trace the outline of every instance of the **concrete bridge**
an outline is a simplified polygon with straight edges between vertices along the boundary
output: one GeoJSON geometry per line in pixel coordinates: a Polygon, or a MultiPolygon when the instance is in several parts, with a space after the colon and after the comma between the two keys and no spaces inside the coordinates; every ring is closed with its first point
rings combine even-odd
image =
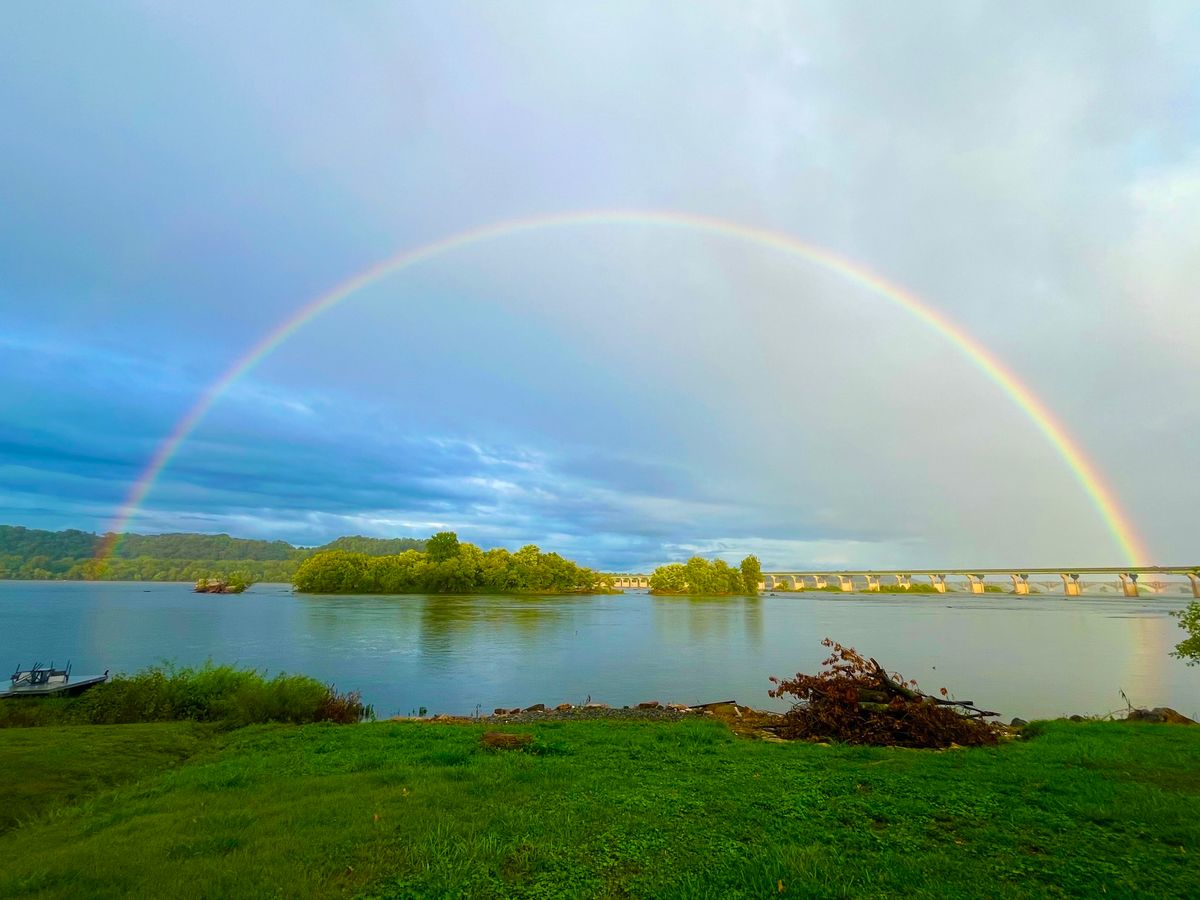
{"type": "MultiPolygon", "coordinates": [[[[1079,596],[1082,592],[1081,574],[1108,574],[1118,576],[1124,596],[1138,597],[1138,577],[1147,574],[1169,574],[1186,576],[1190,582],[1193,596],[1200,599],[1200,566],[1093,567],[1009,568],[938,569],[807,571],[803,570],[764,573],[759,590],[825,588],[835,583],[845,592],[860,590],[854,579],[860,579],[864,583],[861,589],[870,592],[880,591],[880,585],[894,579],[896,585],[905,590],[910,589],[914,578],[928,577],[934,589],[941,594],[947,591],[946,576],[960,576],[967,579],[972,594],[985,593],[985,578],[990,575],[1010,578],[1014,594],[1029,595],[1029,575],[1055,575],[1061,578],[1065,596],[1079,596]]],[[[617,588],[649,588],[649,576],[642,574],[617,574],[612,577],[617,588]]]]}
{"type": "Polygon", "coordinates": [[[649,576],[640,574],[617,574],[612,576],[614,579],[614,586],[620,588],[649,588],[649,576]]]}

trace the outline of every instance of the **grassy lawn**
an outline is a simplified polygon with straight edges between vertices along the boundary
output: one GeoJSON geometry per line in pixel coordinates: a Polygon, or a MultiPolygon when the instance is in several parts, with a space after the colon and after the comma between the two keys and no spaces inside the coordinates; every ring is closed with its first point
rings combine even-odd
{"type": "MultiPolygon", "coordinates": [[[[146,778],[193,755],[214,736],[213,730],[190,722],[98,728],[74,727],[18,728],[0,730],[0,834],[35,820],[42,815],[119,784],[146,778]]],[[[4,862],[0,858],[0,872],[4,871],[4,862]]]]}
{"type": "Polygon", "coordinates": [[[1200,887],[1200,728],[1102,723],[1040,725],[1038,737],[998,748],[936,752],[773,744],[734,738],[718,722],[551,722],[512,730],[534,732],[536,753],[489,753],[478,746],[483,727],[386,723],[355,726],[255,726],[217,737],[177,724],[0,730],[0,800],[41,814],[0,835],[0,897],[155,896],[186,897],[466,896],[491,897],[647,896],[754,897],[789,896],[1197,896],[1200,887]]]}

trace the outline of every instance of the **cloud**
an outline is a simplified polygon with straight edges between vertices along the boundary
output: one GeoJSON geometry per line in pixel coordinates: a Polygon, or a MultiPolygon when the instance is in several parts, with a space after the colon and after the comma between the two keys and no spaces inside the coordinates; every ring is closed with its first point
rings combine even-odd
{"type": "MultiPolygon", "coordinates": [[[[41,522],[100,527],[172,427],[216,377],[303,304],[386,255],[483,222],[567,209],[635,206],[695,211],[781,229],[836,251],[905,286],[988,345],[1077,437],[1161,560],[1184,555],[1198,493],[1191,450],[1200,440],[1192,281],[1200,199],[1200,27],[1189,4],[1093,4],[1084,15],[1039,4],[877,7],[770,3],[717,4],[336,9],[286,23],[251,9],[235,29],[224,15],[159,7],[8,14],[0,62],[0,105],[26,125],[4,145],[0,181],[8,214],[0,222],[0,375],[15,388],[0,398],[0,506],[41,522]],[[275,50],[264,57],[260,37],[269,27],[275,50]],[[46,72],[47,47],[63,65],[46,72]]],[[[164,473],[138,518],[141,527],[204,527],[316,542],[348,530],[413,533],[449,526],[478,541],[554,543],[603,566],[639,567],[686,552],[759,553],[784,565],[848,562],[1050,564],[1063,558],[1113,561],[1118,548],[1070,470],[1010,399],[918,321],[833,274],[757,246],[668,229],[625,226],[534,232],[461,249],[371,286],[300,330],[224,395],[164,473]]]]}

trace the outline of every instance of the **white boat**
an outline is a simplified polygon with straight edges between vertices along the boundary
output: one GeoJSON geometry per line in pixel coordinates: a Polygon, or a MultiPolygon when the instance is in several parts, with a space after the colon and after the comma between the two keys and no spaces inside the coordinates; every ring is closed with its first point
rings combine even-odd
{"type": "Polygon", "coordinates": [[[31,668],[22,670],[19,666],[10,679],[10,686],[7,690],[0,692],[0,699],[36,696],[71,696],[108,680],[109,674],[107,670],[101,676],[72,676],[70,663],[63,669],[56,669],[52,662],[47,668],[36,662],[31,668]]]}

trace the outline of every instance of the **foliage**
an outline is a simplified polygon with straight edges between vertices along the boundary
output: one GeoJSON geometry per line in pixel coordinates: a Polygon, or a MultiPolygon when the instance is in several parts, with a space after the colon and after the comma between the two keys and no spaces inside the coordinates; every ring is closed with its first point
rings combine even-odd
{"type": "Polygon", "coordinates": [[[375,557],[341,551],[321,552],[304,561],[297,570],[293,579],[294,589],[306,593],[400,594],[405,593],[582,593],[612,590],[612,579],[567,560],[555,553],[544,553],[532,544],[512,553],[502,547],[485,551],[472,544],[459,542],[454,532],[444,532],[429,539],[426,552],[411,550],[395,555],[375,557]]]}
{"type": "Polygon", "coordinates": [[[155,535],[125,534],[116,541],[113,552],[114,557],[130,559],[141,557],[177,560],[192,560],[196,559],[274,561],[294,559],[301,551],[286,542],[235,538],[225,534],[168,533],[155,535]]]}
{"type": "MultiPolygon", "coordinates": [[[[798,674],[791,680],[769,679],[776,687],[768,692],[772,698],[792,697],[797,702],[785,717],[785,726],[778,732],[785,738],[834,740],[846,743],[931,748],[943,748],[951,745],[974,746],[997,743],[999,735],[997,727],[978,718],[970,717],[919,693],[915,681],[906,681],[895,673],[887,673],[852,649],[826,639],[821,643],[832,652],[823,662],[824,671],[816,675],[798,674]]],[[[949,693],[942,687],[943,698],[949,693]]]]}
{"type": "Polygon", "coordinates": [[[757,594],[759,590],[759,585],[763,580],[761,565],[757,557],[752,554],[743,559],[740,565],[740,569],[744,592],[751,594],[757,594]]]}
{"type": "Polygon", "coordinates": [[[426,541],[410,538],[400,538],[390,539],[361,536],[345,536],[336,539],[310,552],[318,552],[328,550],[342,550],[374,556],[396,555],[408,550],[424,550],[426,541]]]}
{"type": "Polygon", "coordinates": [[[252,574],[244,570],[239,570],[231,575],[227,581],[227,587],[231,592],[240,593],[255,583],[252,574]]]}
{"type": "Polygon", "coordinates": [[[543,743],[569,751],[547,755],[488,753],[478,745],[485,726],[382,722],[350,728],[269,725],[222,733],[185,723],[0,732],[0,811],[24,809],[22,826],[1,836],[0,896],[58,898],[89,896],[250,897],[879,897],[1194,896],[1200,839],[1196,806],[1200,728],[1103,723],[1045,723],[1035,739],[945,753],[900,752],[885,748],[772,743],[735,739],[718,723],[697,719],[673,723],[603,721],[524,725],[543,743]]]}
{"type": "Polygon", "coordinates": [[[1200,665],[1200,601],[1194,600],[1184,609],[1172,613],[1179,621],[1179,627],[1185,631],[1187,636],[1177,644],[1171,655],[1184,661],[1189,665],[1200,665]]]}
{"type": "Polygon", "coordinates": [[[426,552],[431,562],[438,563],[449,560],[459,555],[460,547],[457,535],[453,532],[439,532],[431,537],[426,543],[426,552]]]}
{"type": "Polygon", "coordinates": [[[285,542],[242,539],[223,534],[213,535],[187,533],[152,535],[126,534],[112,542],[113,535],[101,535],[75,530],[53,532],[14,526],[0,526],[0,579],[77,580],[194,581],[200,578],[230,578],[241,572],[253,582],[290,582],[301,561],[323,550],[344,550],[376,557],[424,547],[424,541],[409,538],[383,539],[358,536],[342,537],[318,548],[299,548],[285,542]],[[98,560],[97,555],[105,546],[112,546],[111,556],[98,560]]]}
{"type": "Polygon", "coordinates": [[[682,564],[674,563],[655,568],[649,579],[650,590],[654,593],[673,594],[682,594],[688,592],[688,571],[682,564]]]}
{"type": "Polygon", "coordinates": [[[743,560],[742,569],[734,569],[723,560],[710,561],[695,555],[684,564],[673,563],[656,568],[650,578],[651,593],[666,594],[721,595],[752,593],[757,594],[757,575],[748,589],[743,573],[748,567],[752,574],[758,566],[758,560],[750,556],[743,560]]]}
{"type": "Polygon", "coordinates": [[[54,532],[17,526],[0,525],[0,558],[16,557],[20,559],[43,557],[47,560],[65,558],[85,558],[94,555],[98,536],[92,533],[72,529],[54,532]]]}
{"type": "Polygon", "coordinates": [[[326,721],[345,725],[371,716],[372,712],[356,692],[343,694],[307,676],[279,674],[269,680],[257,671],[208,664],[200,668],[150,667],[130,676],[118,675],[73,699],[23,699],[0,704],[0,727],[52,724],[117,724],[180,720],[218,723],[233,727],[266,722],[304,723],[326,721]]]}

